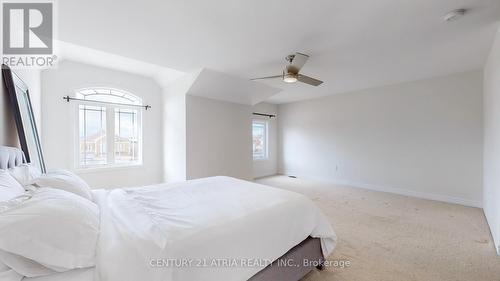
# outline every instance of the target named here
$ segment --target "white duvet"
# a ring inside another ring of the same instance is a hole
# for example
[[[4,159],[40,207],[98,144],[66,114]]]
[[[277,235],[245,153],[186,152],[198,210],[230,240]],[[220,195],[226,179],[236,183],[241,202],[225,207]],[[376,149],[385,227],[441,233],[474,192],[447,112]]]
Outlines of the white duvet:
[[[227,177],[213,177],[174,184],[167,184],[130,189],[98,190],[94,192],[94,198],[101,210],[101,231],[97,249],[95,280],[102,281],[135,281],[139,280],[158,281],[197,281],[246,280],[309,236],[321,238],[322,251],[325,257],[335,248],[336,236],[328,221],[311,200],[299,194]]]

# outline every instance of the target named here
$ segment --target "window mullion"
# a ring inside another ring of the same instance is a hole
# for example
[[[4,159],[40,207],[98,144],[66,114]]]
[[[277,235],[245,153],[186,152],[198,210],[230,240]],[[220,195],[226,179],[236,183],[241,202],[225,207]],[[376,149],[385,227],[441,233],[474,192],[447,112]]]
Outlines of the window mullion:
[[[87,163],[87,128],[87,113],[86,108],[84,105],[83,111],[84,119],[83,123],[84,129],[84,160],[83,162],[85,166]]]
[[[106,121],[107,138],[106,136],[107,144],[107,163],[109,164],[113,164],[115,163],[114,159],[115,153],[114,143],[115,129],[115,116],[114,111],[115,111],[114,107],[110,106],[106,106],[106,117],[107,123]]]
[[[142,141],[143,143],[142,134],[142,113],[141,111],[137,111],[136,118],[137,116],[137,125],[136,129],[137,129],[136,135],[137,137],[136,141],[138,142],[137,154],[137,158],[142,160],[143,151],[142,150]]]

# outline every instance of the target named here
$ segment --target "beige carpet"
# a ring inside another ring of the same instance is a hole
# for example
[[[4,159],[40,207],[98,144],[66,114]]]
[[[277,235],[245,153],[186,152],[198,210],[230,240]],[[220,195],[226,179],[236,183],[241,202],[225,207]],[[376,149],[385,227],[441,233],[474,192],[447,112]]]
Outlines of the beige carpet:
[[[420,199],[329,184],[289,178],[284,176],[278,176],[256,180],[260,183],[302,193],[314,200],[329,218],[339,238],[338,246],[328,260],[349,260],[351,267],[339,268],[330,267],[323,271],[313,271],[302,280],[306,281],[332,280],[339,281],[408,281],[412,280],[435,281],[500,281],[500,258],[496,255],[483,213],[481,209]]]

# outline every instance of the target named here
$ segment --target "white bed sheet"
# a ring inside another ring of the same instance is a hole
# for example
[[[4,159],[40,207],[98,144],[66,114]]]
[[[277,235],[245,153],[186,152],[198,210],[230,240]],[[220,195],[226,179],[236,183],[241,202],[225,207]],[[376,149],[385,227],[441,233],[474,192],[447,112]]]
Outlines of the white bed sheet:
[[[166,184],[130,189],[100,190],[94,191],[94,198],[101,209],[101,232],[98,244],[95,277],[96,281],[132,281],[143,280],[154,281],[235,280],[246,280],[309,236],[321,238],[323,254],[327,257],[333,250],[336,243],[336,236],[329,222],[312,201],[300,194],[227,177],[213,177],[174,184]]]

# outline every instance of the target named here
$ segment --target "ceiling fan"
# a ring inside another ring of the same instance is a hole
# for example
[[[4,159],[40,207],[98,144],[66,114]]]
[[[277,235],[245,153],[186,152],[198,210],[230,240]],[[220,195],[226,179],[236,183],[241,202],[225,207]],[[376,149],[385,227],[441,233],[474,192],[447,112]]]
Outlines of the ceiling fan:
[[[254,80],[270,79],[281,78],[284,82],[289,83],[294,83],[298,81],[304,83],[314,86],[319,86],[324,82],[319,80],[299,73],[301,69],[307,61],[309,57],[308,55],[296,52],[297,53],[289,55],[284,59],[290,64],[286,65],[286,66],[281,75],[270,76],[250,79],[253,81]]]

